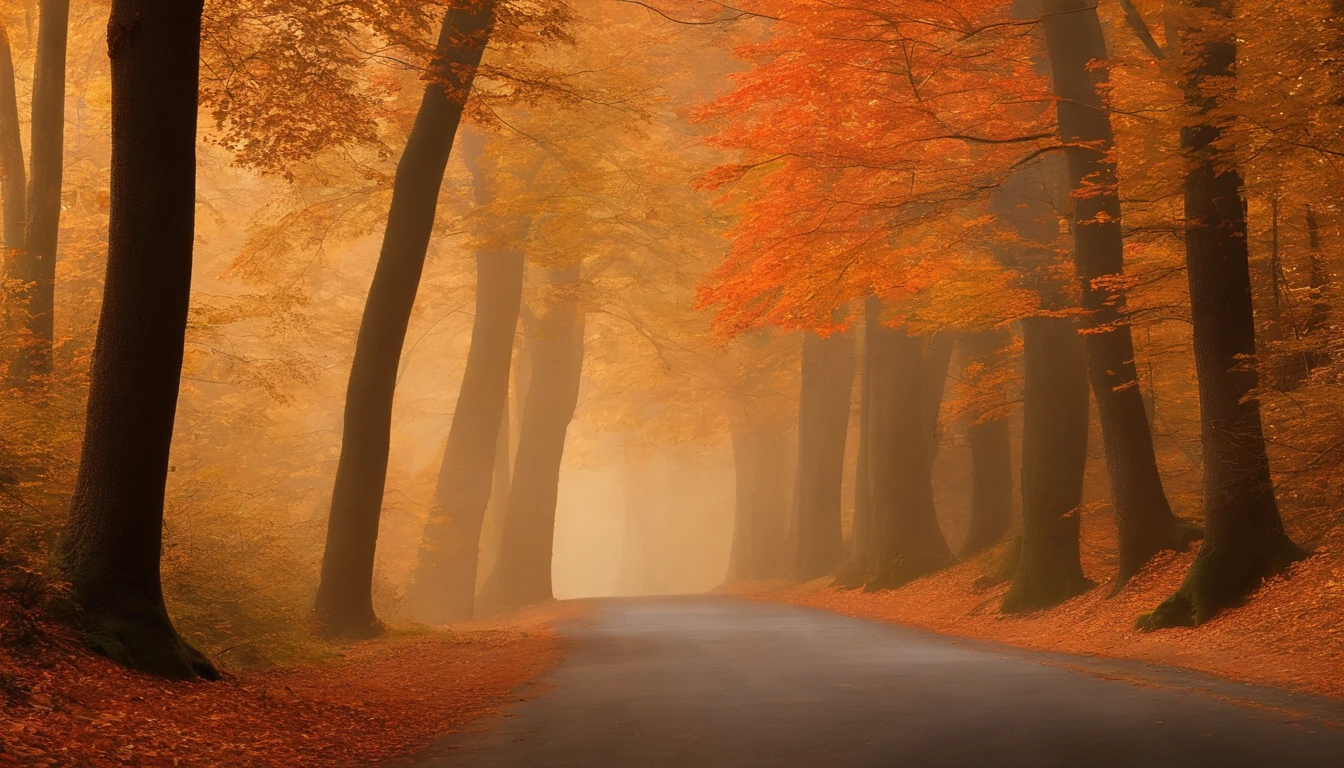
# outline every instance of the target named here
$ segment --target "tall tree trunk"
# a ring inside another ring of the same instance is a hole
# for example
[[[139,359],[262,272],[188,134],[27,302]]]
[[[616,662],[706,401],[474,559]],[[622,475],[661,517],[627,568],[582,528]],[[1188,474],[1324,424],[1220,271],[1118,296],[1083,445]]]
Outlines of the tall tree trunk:
[[[842,588],[855,589],[866,584],[871,576],[870,570],[873,519],[869,480],[871,388],[873,349],[873,332],[880,319],[880,299],[871,296],[865,303],[865,324],[862,357],[860,361],[860,378],[859,431],[855,470],[854,512],[848,551],[836,575],[835,585]]]
[[[1097,405],[1119,534],[1117,590],[1161,550],[1184,550],[1201,535],[1197,529],[1174,517],[1163,488],[1137,373],[1131,330],[1126,317],[1126,295],[1113,282],[1123,271],[1123,239],[1118,181],[1114,157],[1114,133],[1101,91],[1108,70],[1095,64],[1106,60],[1105,40],[1093,0],[1044,0],[1043,22],[1058,104],[1058,119],[1062,143],[1066,144],[1073,203],[1074,256],[1082,287],[1082,306],[1087,312],[1082,328],[1088,375]]]
[[[1023,522],[1018,567],[1001,609],[1006,612],[1030,611],[1051,607],[1084,591],[1092,585],[1083,574],[1080,559],[1080,508],[1087,451],[1089,411],[1087,379],[1083,348],[1073,321],[1065,318],[1032,317],[1022,320],[1025,370],[1022,463]]]
[[[74,599],[82,609],[89,642],[102,653],[128,666],[171,678],[217,677],[208,659],[180,639],[165,609],[160,579],[164,493],[181,369],[190,292],[194,225],[198,68],[202,3],[179,0],[113,0],[108,28],[112,91],[111,203],[105,288],[92,363],[84,445],[62,550]]]
[[[1007,416],[984,420],[985,413],[974,413],[966,435],[971,448],[972,476],[970,523],[968,533],[961,545],[960,554],[963,558],[976,553],[999,541],[1012,527],[1012,495],[1013,487],[1010,428]],[[964,338],[963,343],[968,348],[968,359],[986,362],[1011,341],[1010,335],[1005,332],[988,331]]]
[[[495,598],[491,608],[512,608],[553,598],[551,572],[557,495],[566,434],[578,401],[584,352],[584,322],[574,296],[556,295],[547,313],[535,322],[535,330],[527,340],[532,360],[531,383],[528,388],[499,556],[490,579],[498,582],[485,590]],[[579,282],[580,270],[577,265],[550,273],[550,284],[559,289],[571,288]]]
[[[371,602],[373,568],[389,453],[392,409],[398,365],[434,222],[439,191],[466,100],[492,28],[494,1],[486,0],[470,10],[447,10],[438,43],[439,58],[430,64],[432,74],[396,172],[391,203],[382,248],[364,309],[347,391],[342,446],[335,481],[315,613],[328,634],[341,637],[365,637],[382,631]]]
[[[1218,144],[1222,129],[1213,120],[1182,129],[1181,143],[1188,159],[1185,193],[1187,271],[1191,297],[1195,360],[1201,409],[1206,536],[1180,590],[1139,621],[1143,628],[1197,625],[1244,600],[1264,579],[1281,572],[1305,553],[1286,536],[1277,506],[1264,439],[1258,401],[1249,396],[1258,386],[1256,371],[1243,363],[1256,355],[1243,185],[1231,149]],[[1208,39],[1207,32],[1188,35],[1186,102],[1205,116],[1218,108],[1222,82],[1236,77],[1237,43],[1229,34]],[[1195,4],[1229,20],[1234,6],[1227,0],[1200,0]]]
[[[841,525],[841,503],[846,443],[853,389],[855,344],[853,333],[837,334],[824,338],[809,332],[804,338],[803,346],[798,436],[799,445],[795,487],[797,518],[793,564],[794,575],[803,580],[810,580],[833,572],[843,556],[843,539]]]
[[[0,23],[0,195],[3,199],[3,246],[5,250],[5,275],[14,276],[25,245],[27,197],[25,163],[22,145],[13,61],[7,30]]]
[[[924,339],[881,324],[878,307],[870,306],[867,326],[870,351],[868,470],[869,502],[872,506],[871,543],[867,550],[871,577],[866,585],[869,590],[894,588],[951,564],[952,556],[936,516],[931,478],[928,424],[925,415]]]
[[[511,217],[486,239],[490,245],[477,253],[477,297],[471,344],[436,489],[436,499],[421,542],[416,573],[406,595],[412,610],[419,619],[435,625],[470,619],[473,613],[481,531],[495,476],[496,445],[507,414],[510,370],[522,293],[525,259],[522,246],[530,223],[525,217]],[[464,132],[463,155],[475,181],[477,206],[491,203],[490,182],[481,162],[485,144],[478,135]]]
[[[68,32],[69,0],[42,0],[39,7],[39,23],[32,100],[30,187],[27,196],[27,219],[24,249],[17,260],[16,276],[28,283],[23,293],[29,336],[26,354],[19,356],[11,370],[11,378],[21,382],[51,373],[54,332],[54,289],[62,187],[66,51]]]

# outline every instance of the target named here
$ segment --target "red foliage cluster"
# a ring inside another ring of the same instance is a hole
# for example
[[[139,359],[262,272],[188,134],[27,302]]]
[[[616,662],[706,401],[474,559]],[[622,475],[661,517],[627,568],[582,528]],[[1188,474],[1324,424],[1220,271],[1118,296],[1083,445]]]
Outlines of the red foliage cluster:
[[[199,764],[206,755],[212,764],[235,766],[321,766],[368,765],[427,748],[433,740],[516,699],[518,686],[555,665],[562,654],[548,624],[560,614],[552,608],[509,624],[475,624],[456,631],[396,636],[343,647],[331,662],[229,676],[221,683],[172,683],[127,670],[83,649],[67,634],[44,634],[22,653],[0,646],[0,763],[30,766],[157,766]]]
[[[960,266],[962,218],[1021,163],[1056,142],[1048,83],[1037,71],[1035,40],[1011,16],[1011,3],[964,0],[937,2],[879,0],[843,7],[817,0],[757,0],[742,7],[776,21],[764,41],[738,49],[738,56],[758,64],[735,78],[736,90],[703,108],[699,118],[720,127],[711,143],[743,154],[739,162],[718,168],[701,180],[708,187],[732,184],[745,197],[740,220],[729,233],[734,248],[726,262],[709,276],[699,301],[719,308],[716,325],[730,335],[761,324],[826,329],[833,310],[870,294],[920,290]]]

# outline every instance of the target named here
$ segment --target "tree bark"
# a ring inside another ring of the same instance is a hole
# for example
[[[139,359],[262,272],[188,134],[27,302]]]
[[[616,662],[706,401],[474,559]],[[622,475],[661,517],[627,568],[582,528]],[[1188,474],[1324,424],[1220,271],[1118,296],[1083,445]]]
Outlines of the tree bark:
[[[170,678],[218,677],[209,660],[178,637],[164,605],[160,576],[164,497],[190,296],[194,224],[198,69],[202,3],[179,0],[113,0],[108,28],[112,91],[111,203],[105,288],[92,363],[84,445],[62,549],[73,597],[82,610],[90,645],[122,664]]]
[[[953,559],[937,519],[934,505],[927,419],[924,414],[926,393],[924,366],[925,339],[909,335],[904,329],[887,327],[880,321],[880,304],[869,304],[867,326],[869,349],[869,424],[867,481],[871,514],[870,542],[863,552],[870,577],[865,586],[870,590],[894,588],[951,564]]]
[[[30,336],[25,354],[18,357],[11,371],[13,380],[24,382],[35,376],[45,376],[51,374],[54,333],[54,303],[55,269],[61,208],[66,57],[70,0],[42,0],[39,7],[39,23],[32,100],[30,187],[27,196],[27,219],[24,249],[16,262],[19,266],[15,275],[26,282],[23,298],[27,315],[26,325]]]
[[[948,377],[955,345],[955,335],[948,332],[940,332],[928,338],[924,347],[923,367],[924,379],[922,408],[929,444],[928,450],[930,472],[939,449],[943,435],[943,426],[940,422],[941,407],[945,396]]]
[[[492,609],[509,609],[553,598],[551,572],[557,495],[567,429],[577,407],[584,352],[584,324],[581,312],[573,296],[553,296],[548,312],[538,320],[527,341],[532,357],[531,381],[527,394],[499,555],[485,592],[493,597]],[[550,271],[550,285],[564,289],[577,285],[581,272],[577,264],[566,269]]]
[[[374,559],[388,462],[392,410],[398,365],[434,222],[439,191],[466,100],[492,28],[494,1],[486,0],[470,10],[447,10],[438,44],[440,57],[429,66],[434,78],[427,87],[397,170],[382,248],[364,310],[347,391],[342,447],[335,480],[320,584],[314,608],[326,634],[341,637],[367,637],[383,629],[374,612],[371,595]]]
[[[1093,584],[1084,577],[1080,559],[1080,508],[1087,451],[1089,411],[1088,388],[1083,348],[1072,319],[1030,316],[1022,321],[1025,366],[1022,465],[1023,520],[1018,567],[1002,606],[1003,612],[1023,612],[1048,608],[1085,591]]]
[[[6,275],[15,276],[25,247],[27,198],[25,162],[22,145],[13,61],[7,30],[0,23],[0,195],[3,199],[3,246],[5,250]]]
[[[1243,183],[1230,148],[1218,144],[1222,129],[1212,120],[1182,129],[1181,142],[1188,159],[1185,193],[1187,271],[1191,297],[1195,362],[1200,400],[1206,536],[1180,589],[1139,622],[1144,629],[1202,624],[1223,609],[1237,605],[1265,579],[1281,572],[1305,553],[1286,536],[1277,506],[1263,434],[1259,403],[1249,396],[1259,385],[1255,369],[1244,364],[1256,354]],[[1186,101],[1204,117],[1220,107],[1216,80],[1236,78],[1237,42],[1228,35],[1193,44],[1188,37]],[[1233,5],[1226,0],[1200,0],[1195,4],[1230,19]]]
[[[873,329],[880,320],[880,299],[871,296],[865,303],[865,326],[863,344],[863,355],[860,361],[860,397],[859,430],[855,472],[854,513],[848,551],[837,573],[834,585],[841,588],[855,589],[864,585],[871,576],[869,565],[873,522],[869,480],[871,388],[873,350],[872,337]]]
[[[841,504],[846,442],[853,391],[855,343],[853,333],[837,334],[824,338],[809,332],[804,338],[803,347],[798,435],[799,445],[795,487],[797,518],[793,567],[795,577],[806,581],[834,572],[844,554],[841,524]]]
[[[522,245],[530,224],[524,217],[513,217],[489,237],[490,246],[477,253],[477,297],[471,344],[436,489],[435,503],[422,538],[415,577],[406,594],[413,613],[421,620],[433,624],[445,624],[472,618],[482,529],[496,468],[496,446],[507,415],[510,370],[522,293],[525,259]],[[480,163],[485,144],[474,134],[462,142],[464,159],[475,180],[477,206],[491,203],[490,181]]]
[[[1088,374],[1099,415],[1119,535],[1117,590],[1161,550],[1185,551],[1201,532],[1173,516],[1158,470],[1150,428],[1138,380],[1131,330],[1126,315],[1126,295],[1113,281],[1123,273],[1123,238],[1118,180],[1114,157],[1114,133],[1102,93],[1108,71],[1096,64],[1107,59],[1104,36],[1093,0],[1044,0],[1043,24],[1058,104],[1058,119],[1061,141],[1065,144],[1073,199],[1072,222],[1075,261],[1082,288],[1082,306],[1087,312],[1081,325]]]
[[[998,542],[1012,528],[1012,495],[1013,487],[1010,428],[1008,417],[982,421],[984,414],[972,414],[973,422],[967,430],[967,438],[971,448],[972,476],[970,527],[961,545],[960,554],[964,559]],[[1006,332],[987,331],[962,339],[972,359],[989,357],[1009,343],[1012,337]]]

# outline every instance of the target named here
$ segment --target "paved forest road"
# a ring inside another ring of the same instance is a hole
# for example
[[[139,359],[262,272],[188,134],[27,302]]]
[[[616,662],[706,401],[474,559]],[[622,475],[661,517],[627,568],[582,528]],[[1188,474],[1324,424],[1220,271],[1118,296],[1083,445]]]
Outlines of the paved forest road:
[[[1213,767],[1344,766],[1344,732],[1321,724],[1323,718],[1344,725],[1344,705],[1133,663],[1098,661],[951,639],[905,628],[806,609],[713,597],[600,600],[593,614],[563,631],[571,642],[568,658],[505,716],[485,720],[476,731],[453,736],[410,765],[418,768],[590,766],[594,768],[706,768],[722,766],[856,766],[925,768],[934,766]],[[1256,701],[1260,706],[1233,703],[1233,699]]]

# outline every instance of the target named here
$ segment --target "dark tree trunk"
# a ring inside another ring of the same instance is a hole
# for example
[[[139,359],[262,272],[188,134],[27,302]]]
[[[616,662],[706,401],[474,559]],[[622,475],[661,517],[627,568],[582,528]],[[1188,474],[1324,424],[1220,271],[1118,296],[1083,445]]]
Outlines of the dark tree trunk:
[[[526,341],[531,353],[532,373],[526,399],[500,551],[486,591],[493,596],[493,608],[508,609],[553,598],[551,572],[557,495],[566,434],[578,401],[584,352],[584,323],[574,296],[556,295],[547,313],[535,322],[536,327]],[[580,278],[579,265],[551,272],[550,283],[554,288],[572,288]]]
[[[964,558],[996,544],[1012,527],[1012,496],[1013,486],[1010,431],[1008,417],[985,420],[983,413],[973,413],[973,423],[967,428],[967,439],[971,446],[972,477],[970,523],[967,535],[961,545],[960,554]],[[963,342],[968,348],[969,359],[985,361],[1012,341],[1009,333],[989,331],[965,338]]]
[[[1072,319],[1032,317],[1022,320],[1025,371],[1022,462],[1023,520],[1018,567],[1001,609],[1006,612],[1032,611],[1050,607],[1085,591],[1092,585],[1083,574],[1080,559],[1080,508],[1087,451],[1089,411],[1088,388],[1083,348]]]
[[[841,503],[846,443],[853,389],[855,344],[853,333],[837,334],[825,338],[809,333],[804,337],[798,435],[799,445],[795,487],[796,527],[793,565],[795,577],[809,581],[834,571],[843,556],[843,539],[841,527]]]
[[[735,517],[728,578],[729,583],[782,577],[786,572],[789,509],[790,499],[787,479],[788,439],[776,429],[748,418],[734,426],[732,434],[735,468]]]
[[[935,513],[931,476],[928,423],[924,415],[926,393],[924,367],[925,340],[880,323],[880,305],[869,305],[867,324],[869,351],[869,427],[867,469],[871,517],[870,542],[863,550],[870,577],[865,586],[870,590],[894,588],[951,564],[952,557]]]
[[[164,497],[190,294],[194,226],[198,68],[202,3],[179,0],[113,0],[108,29],[112,90],[111,203],[105,289],[92,364],[84,443],[63,550],[74,599],[83,610],[90,643],[101,652],[128,666],[171,678],[217,677],[208,659],[180,639],[165,609],[160,579]]]
[[[374,559],[387,469],[393,401],[399,361],[433,226],[441,184],[468,93],[491,31],[494,3],[487,0],[472,10],[448,10],[438,43],[440,57],[429,67],[434,78],[427,87],[397,170],[382,248],[365,306],[350,375],[345,408],[342,447],[335,482],[315,613],[329,635],[362,638],[382,631],[374,612],[371,593]]]
[[[852,527],[847,554],[836,574],[835,586],[854,590],[864,585],[870,577],[870,548],[873,521],[869,479],[869,456],[871,385],[871,364],[873,356],[872,333],[875,326],[880,320],[880,300],[872,296],[865,302],[865,325],[862,356],[859,368],[860,385],[859,430],[855,472],[855,491]]]
[[[1108,71],[1094,63],[1106,61],[1105,41],[1093,0],[1045,0],[1043,23],[1056,93],[1061,140],[1066,144],[1073,203],[1074,258],[1082,286],[1083,335],[1088,375],[1097,405],[1119,534],[1117,589],[1142,568],[1159,550],[1184,550],[1200,535],[1198,530],[1173,516],[1161,481],[1136,366],[1124,292],[1112,282],[1123,272],[1123,239],[1118,181],[1114,157],[1114,132],[1101,92]]]
[[[1217,144],[1222,130],[1212,121],[1183,129],[1181,139],[1189,163],[1185,185],[1187,269],[1191,297],[1195,362],[1199,385],[1203,450],[1205,538],[1180,590],[1139,621],[1142,627],[1192,626],[1205,622],[1223,609],[1237,605],[1266,578],[1279,573],[1305,553],[1286,536],[1276,503],[1258,402],[1249,396],[1257,387],[1257,373],[1244,363],[1256,355],[1243,184],[1230,149]],[[1212,80],[1236,77],[1236,41],[1225,37],[1205,41],[1185,53],[1189,66],[1186,85],[1186,101],[1204,116],[1219,106],[1219,88]],[[1199,0],[1198,5],[1230,18],[1233,5],[1225,0]]]
[[[10,375],[17,381],[26,381],[35,376],[45,376],[51,373],[54,332],[54,289],[62,187],[66,51],[70,0],[42,0],[39,9],[39,23],[32,100],[30,188],[27,197],[27,220],[24,250],[16,261],[19,266],[15,276],[27,282],[23,297],[27,315],[28,340],[26,353],[16,360]]]
[[[25,244],[27,197],[25,164],[22,146],[12,53],[6,28],[0,23],[0,195],[3,199],[3,246],[5,250],[6,275],[17,276],[15,270],[22,267],[19,263]]]
[[[445,624],[472,618],[482,529],[496,468],[496,447],[507,413],[510,370],[522,292],[525,261],[522,245],[530,222],[520,217],[506,223],[490,240],[499,246],[483,249],[477,255],[477,297],[471,344],[436,489],[435,503],[422,538],[415,575],[406,597],[418,619],[433,624]],[[474,178],[478,206],[490,203],[489,181],[481,164],[484,143],[477,139],[463,142],[463,155]]]

